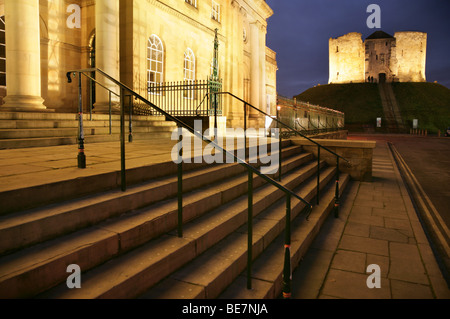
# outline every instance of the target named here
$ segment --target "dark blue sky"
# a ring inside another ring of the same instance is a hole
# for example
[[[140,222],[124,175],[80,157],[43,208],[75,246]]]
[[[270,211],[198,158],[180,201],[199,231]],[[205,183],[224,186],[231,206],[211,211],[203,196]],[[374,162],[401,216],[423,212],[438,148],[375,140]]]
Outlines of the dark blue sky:
[[[450,89],[450,0],[265,0],[274,11],[274,15],[268,20],[267,39],[267,46],[276,51],[278,67],[277,78],[277,89],[279,94],[290,97],[299,94],[316,84],[328,84],[328,41],[330,37],[338,37],[350,32],[358,32],[362,34],[363,40],[372,33],[380,29],[369,29],[365,23],[370,13],[366,13],[367,5],[372,4],[377,4],[381,7],[381,30],[393,35],[396,31],[419,31],[428,33],[427,50],[426,78],[428,82],[437,81]]]

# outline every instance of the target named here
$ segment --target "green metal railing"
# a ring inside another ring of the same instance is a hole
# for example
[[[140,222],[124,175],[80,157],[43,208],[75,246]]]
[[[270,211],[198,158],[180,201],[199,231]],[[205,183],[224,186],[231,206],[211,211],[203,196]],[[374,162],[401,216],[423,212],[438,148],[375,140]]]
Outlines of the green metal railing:
[[[266,117],[270,117],[277,122],[278,127],[287,129],[293,133],[302,137],[306,139],[314,144],[318,146],[318,154],[317,159],[320,164],[320,149],[323,149],[336,157],[336,164],[337,168],[336,177],[336,186],[335,213],[336,217],[338,216],[339,200],[338,186],[339,180],[339,158],[350,164],[348,160],[310,138],[305,135],[299,131],[289,126],[281,121],[276,117],[274,117],[260,110],[254,106],[240,98],[229,92],[218,92],[212,94],[221,94],[228,95],[241,102],[244,104],[244,133],[247,126],[247,106],[255,110]],[[317,177],[318,184],[317,185],[317,204],[319,204],[319,184],[320,170],[320,166],[318,166]],[[280,157],[279,166],[279,172],[281,172],[281,168],[282,162]],[[279,134],[280,145],[283,134]]]
[[[270,184],[278,188],[286,194],[286,234],[285,255],[289,257],[285,257],[284,272],[284,284],[283,293],[285,297],[289,297],[291,289],[290,284],[291,273],[290,264],[290,222],[291,198],[293,197],[305,204],[308,217],[312,209],[313,205],[270,177],[262,173],[256,168],[247,163],[246,159],[242,159],[223,148],[219,145],[191,127],[179,119],[171,115],[149,101],[122,83],[110,76],[100,69],[96,68],[76,70],[67,72],[68,83],[72,82],[71,75],[76,76],[78,73],[79,96],[80,132],[79,136],[80,144],[84,142],[84,138],[82,120],[82,91],[81,76],[87,73],[96,72],[102,75],[120,88],[120,120],[121,166],[121,187],[122,191],[126,190],[125,149],[125,130],[124,126],[125,114],[125,99],[126,93],[157,111],[173,122],[177,123],[180,133],[183,128],[204,141],[211,144],[225,155],[228,156],[247,169],[248,175],[248,241],[247,264],[247,288],[251,289],[252,285],[251,278],[253,237],[252,239],[253,201],[253,175],[257,175]],[[177,229],[179,237],[182,237],[183,214],[182,182],[182,151],[180,143],[178,143],[179,147],[178,152],[178,166],[177,171],[178,189],[177,193],[178,201],[178,224]],[[281,147],[279,151],[281,158]],[[178,138],[181,140],[181,133]],[[213,113],[217,116],[217,112]]]
[[[277,122],[277,127],[281,128],[283,127],[317,145],[317,175],[316,198],[316,204],[319,205],[320,191],[320,150],[323,149],[336,157],[336,167],[335,198],[334,213],[336,218],[338,217],[340,200],[339,191],[339,158],[350,164],[348,160],[322,145],[282,122],[276,117],[274,117],[262,111],[240,98],[229,92],[216,92],[215,94],[221,94],[228,95],[244,104],[243,108],[244,110],[244,132],[246,132],[247,124],[247,107],[251,108],[262,114],[266,117],[270,117]],[[291,274],[290,263],[290,248],[291,244],[290,231],[291,227],[290,222],[290,194],[286,193],[286,215],[285,238],[285,259],[283,275],[283,295],[286,299],[290,297],[290,278]],[[279,136],[280,153],[279,160],[279,167],[278,171],[279,175],[279,181],[281,181],[281,169],[282,165],[281,150],[282,134],[280,131]],[[311,211],[307,214],[307,218],[308,218]],[[244,140],[246,144],[246,138],[244,135]]]

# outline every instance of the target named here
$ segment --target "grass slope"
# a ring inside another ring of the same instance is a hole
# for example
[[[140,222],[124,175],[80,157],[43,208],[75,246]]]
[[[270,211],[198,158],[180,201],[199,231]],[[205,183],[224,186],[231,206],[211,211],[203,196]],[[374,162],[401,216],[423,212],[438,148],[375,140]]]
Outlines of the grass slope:
[[[299,100],[339,110],[345,113],[345,121],[349,128],[354,128],[361,127],[366,124],[375,125],[377,117],[383,117],[383,111],[382,104],[377,84],[369,83],[355,83],[353,84],[334,84],[322,85],[311,88],[300,94],[295,97]],[[437,133],[438,128],[442,132],[446,127],[450,126],[450,90],[442,85],[433,83],[393,83],[393,89],[396,96],[400,111],[407,127],[412,127],[412,119],[417,118],[419,123],[419,128],[426,129],[431,133]]]
[[[418,119],[418,128],[426,129],[430,132],[435,133],[439,130],[443,131],[450,126],[450,90],[444,86],[434,83],[393,83],[393,87],[402,117],[408,127],[412,127],[412,119]]]

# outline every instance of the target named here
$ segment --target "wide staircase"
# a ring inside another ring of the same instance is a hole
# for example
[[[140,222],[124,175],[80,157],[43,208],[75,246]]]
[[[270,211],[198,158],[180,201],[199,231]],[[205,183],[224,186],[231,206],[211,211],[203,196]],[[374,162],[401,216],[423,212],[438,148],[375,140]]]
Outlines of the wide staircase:
[[[271,148],[276,144],[267,144],[268,154],[257,157],[256,162],[250,155],[247,162],[236,161],[228,164],[184,163],[180,166],[171,161],[146,165],[121,172],[131,175],[127,180],[126,190],[106,186],[109,180],[116,182],[117,172],[103,173],[95,183],[92,176],[67,179],[64,184],[46,185],[52,199],[50,203],[44,204],[41,188],[30,188],[19,191],[21,204],[0,206],[0,298],[274,298],[278,298],[289,280],[290,274],[307,250],[328,214],[338,207],[339,199],[350,178],[348,174],[338,174],[338,167],[331,166],[287,140],[282,140],[280,150]],[[258,169],[267,164],[267,157],[281,159],[281,170],[271,175],[262,175]],[[67,266],[76,264],[81,271],[81,288],[69,288],[70,271]],[[67,189],[78,190],[82,184],[89,184],[89,192],[75,191],[68,195]],[[248,154],[260,154],[245,146]],[[0,193],[0,199],[15,195]],[[243,153],[234,148],[234,156]]]
[[[158,170],[141,167],[141,172],[147,181],[130,186],[126,192],[115,189],[107,191],[92,192],[92,194],[22,211],[4,210],[0,219],[0,298],[42,297],[42,298],[208,298],[277,297],[281,290],[281,274],[283,267],[283,233],[285,221],[285,198],[283,192],[256,176],[253,181],[254,193],[253,204],[254,226],[253,233],[254,289],[248,291],[241,274],[246,269],[247,237],[247,171],[239,164],[186,164],[183,180],[183,237],[177,237],[176,164],[168,162],[164,164],[166,173],[161,177],[162,164],[158,164]],[[297,264],[325,218],[334,206],[334,178],[336,168],[320,162],[320,205],[315,206],[308,219],[302,211],[306,204],[292,199],[292,265]],[[285,140],[282,150],[282,184],[307,200],[314,200],[316,193],[317,159]],[[81,289],[69,289],[66,284],[69,274],[66,267],[75,263],[81,267]],[[340,192],[344,189],[349,177],[344,174],[341,178]],[[33,191],[29,190],[28,198],[34,198]]]
[[[78,142],[78,114],[62,113],[6,112],[0,112],[0,149],[7,149],[77,144]],[[85,140],[88,143],[115,141],[119,140],[120,128],[120,115],[116,114],[111,114],[111,122],[108,114],[83,114],[83,121]],[[131,119],[133,139],[170,138],[172,130],[176,127],[175,123],[166,120],[161,116],[141,116],[134,115]],[[125,118],[127,133],[129,132],[129,118],[127,114]]]

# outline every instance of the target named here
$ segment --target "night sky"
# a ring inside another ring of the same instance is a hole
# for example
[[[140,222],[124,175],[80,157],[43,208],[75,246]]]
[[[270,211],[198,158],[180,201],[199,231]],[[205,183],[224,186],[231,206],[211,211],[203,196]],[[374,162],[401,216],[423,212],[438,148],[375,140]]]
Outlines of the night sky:
[[[266,0],[275,13],[268,19],[267,40],[267,46],[277,52],[277,90],[280,95],[291,97],[300,93],[318,84],[327,84],[329,72],[328,47],[328,41],[330,37],[335,38],[351,32],[361,32],[363,40],[377,30],[382,30],[391,35],[398,31],[419,31],[427,33],[426,78],[428,82],[437,82],[450,88],[450,0],[274,0]],[[366,21],[370,14],[366,12],[368,4],[378,4],[381,9],[381,29],[371,29],[367,27]]]

